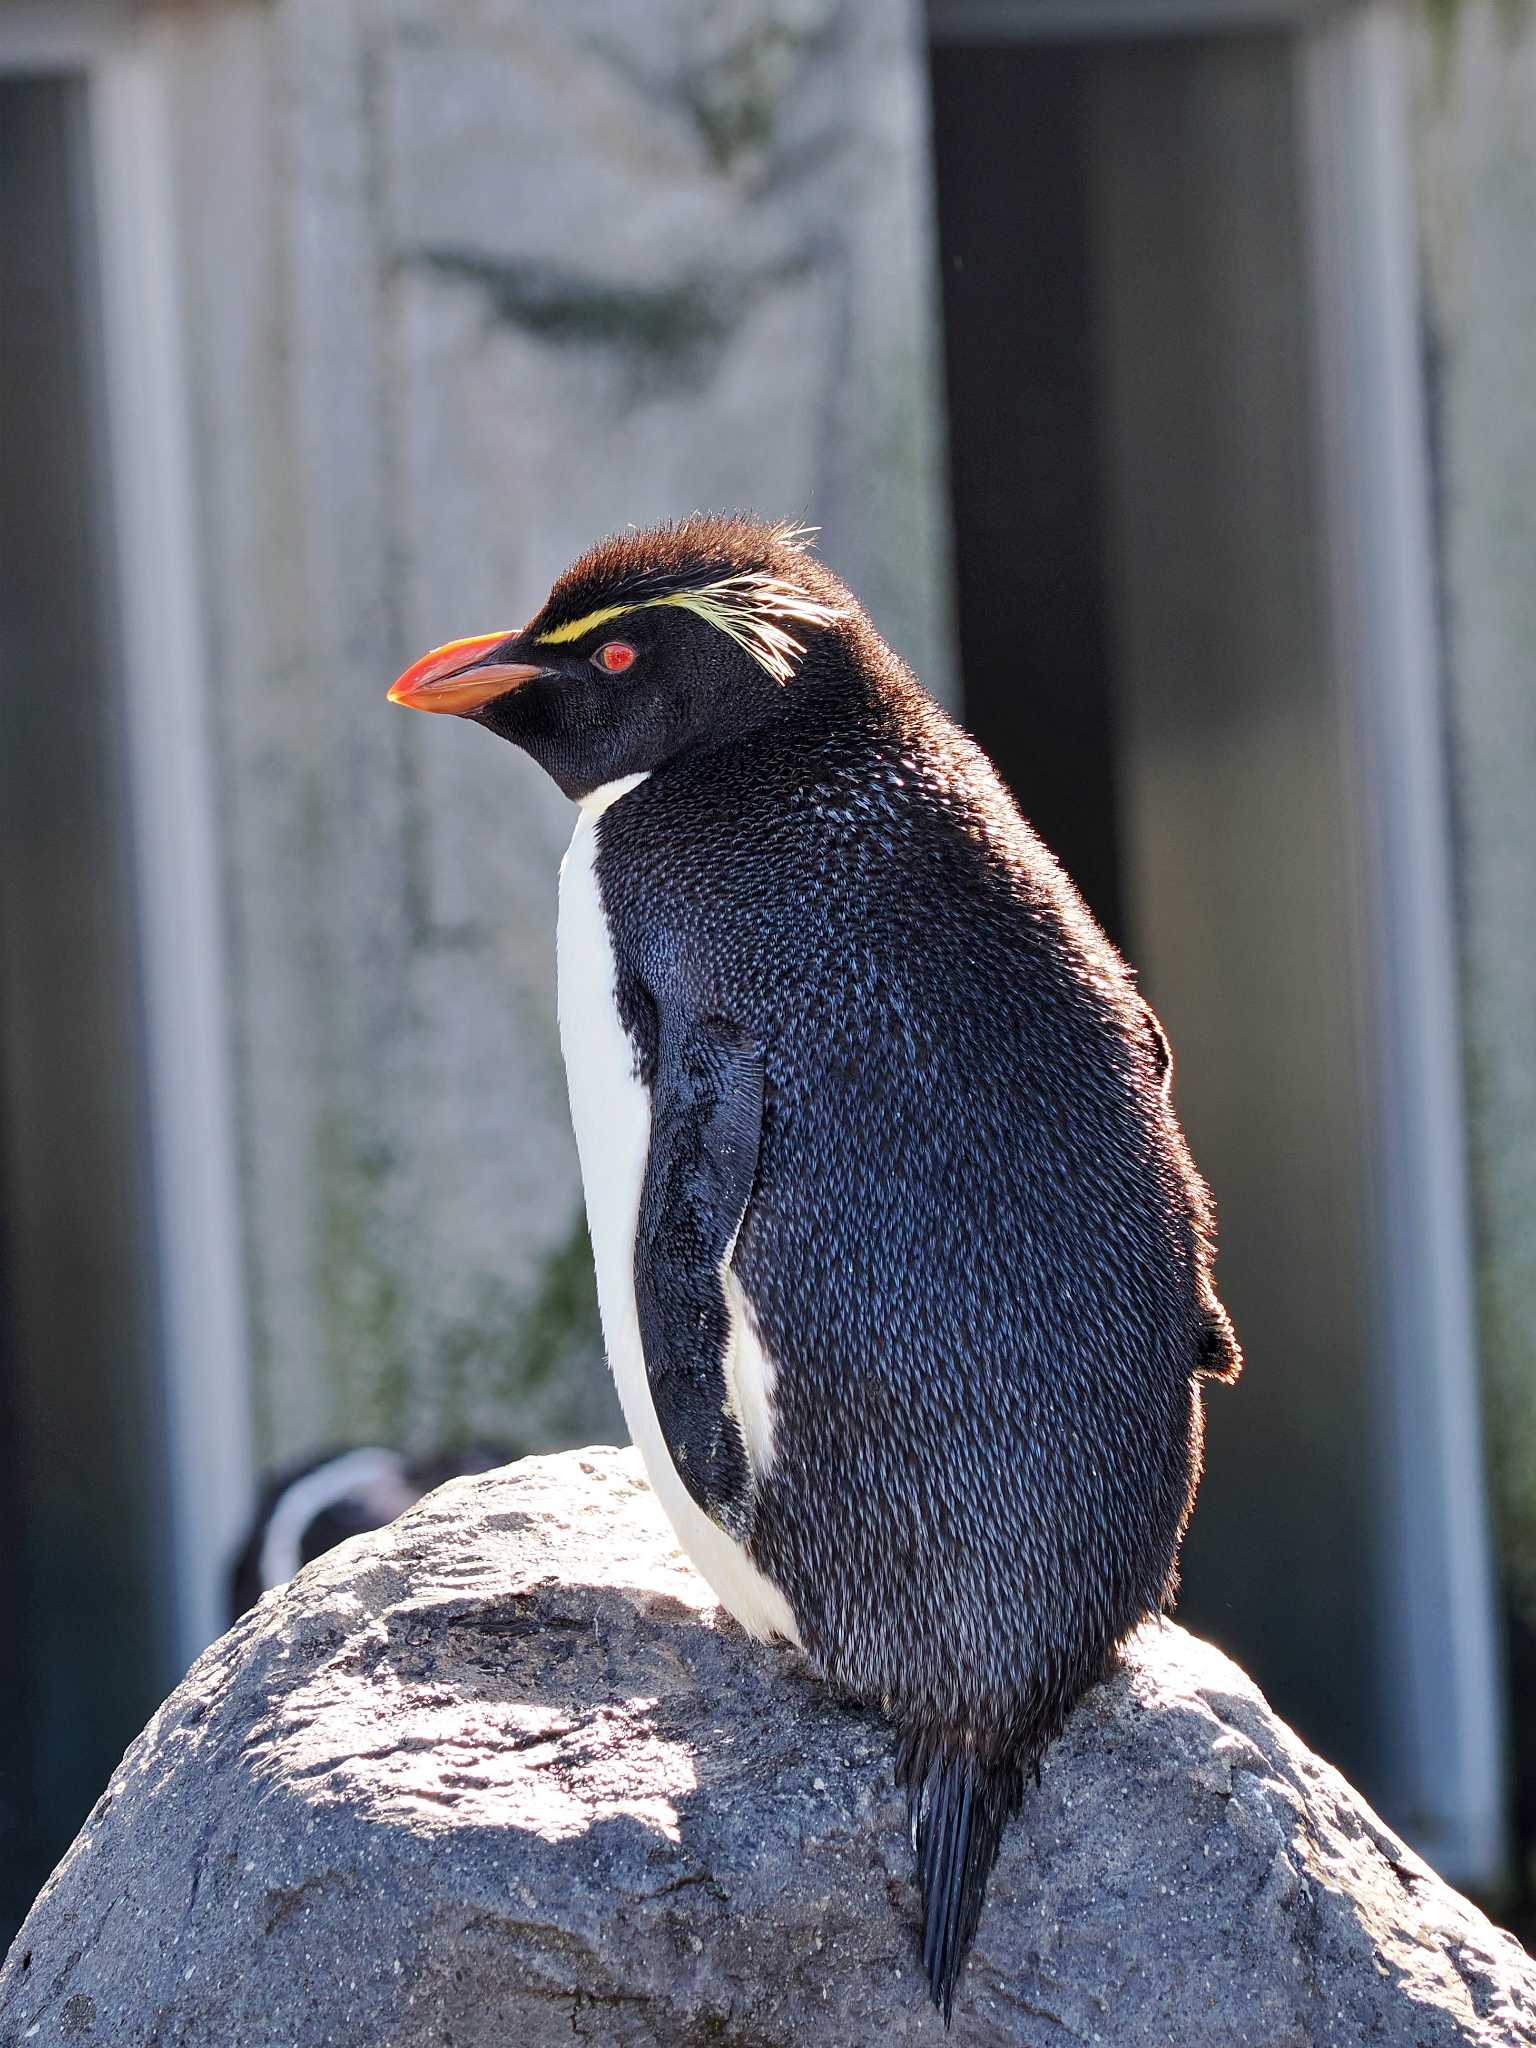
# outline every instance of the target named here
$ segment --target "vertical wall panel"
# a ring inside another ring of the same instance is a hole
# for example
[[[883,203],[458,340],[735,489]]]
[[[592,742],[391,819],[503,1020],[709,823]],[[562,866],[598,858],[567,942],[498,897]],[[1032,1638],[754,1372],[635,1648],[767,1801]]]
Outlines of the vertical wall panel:
[[[6,1705],[25,1719],[2,1761],[30,1795],[34,1883],[65,1845],[130,1737],[158,1699],[168,1663],[168,1586],[160,1514],[165,1482],[159,1410],[143,1059],[113,621],[106,606],[107,484],[97,424],[93,240],[81,86],[61,79],[0,84],[0,943],[0,1208],[3,1218],[5,1450],[21,1518],[16,1547],[1,1560],[19,1630],[3,1646],[21,1665]]]

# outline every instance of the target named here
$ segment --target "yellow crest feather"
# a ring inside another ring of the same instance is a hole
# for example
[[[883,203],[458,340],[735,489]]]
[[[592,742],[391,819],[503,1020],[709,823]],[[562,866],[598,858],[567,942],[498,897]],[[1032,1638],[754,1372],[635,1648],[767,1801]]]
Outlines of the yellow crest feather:
[[[728,576],[706,585],[632,603],[604,606],[539,635],[536,645],[571,644],[599,626],[638,609],[668,606],[686,609],[734,641],[777,682],[788,682],[805,647],[790,629],[793,625],[819,626],[834,623],[844,612],[814,598],[793,583],[760,570]],[[813,529],[785,528],[774,536],[785,544],[801,545]]]
[[[536,645],[568,643],[578,639],[597,626],[633,610],[637,606],[620,604],[597,609],[576,620],[558,626],[537,636]]]

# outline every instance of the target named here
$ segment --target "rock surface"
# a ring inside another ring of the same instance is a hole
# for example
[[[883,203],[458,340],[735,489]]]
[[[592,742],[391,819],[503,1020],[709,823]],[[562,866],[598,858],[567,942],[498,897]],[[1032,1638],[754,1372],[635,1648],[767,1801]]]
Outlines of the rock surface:
[[[887,1731],[878,1714],[836,1703],[794,1657],[753,1644],[722,1616],[678,1551],[629,1451],[542,1458],[442,1488],[389,1529],[345,1545],[265,1601],[202,1658],[131,1749],[0,1970],[0,2046],[97,2040],[121,2048],[569,2044],[886,2044],[944,2039],[915,1965],[916,1904]],[[1010,1834],[955,2013],[956,2042],[1153,2044],[1518,2043],[1536,2041],[1536,1971],[1517,1944],[1437,1879],[1272,1713],[1244,1674],[1213,1649],[1169,1625],[1144,1632],[1119,1675],[1081,1706]]]

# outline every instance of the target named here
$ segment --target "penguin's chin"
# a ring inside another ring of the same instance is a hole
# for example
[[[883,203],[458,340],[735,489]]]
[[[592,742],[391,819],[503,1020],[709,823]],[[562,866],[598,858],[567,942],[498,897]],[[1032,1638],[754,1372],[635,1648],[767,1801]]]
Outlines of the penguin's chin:
[[[632,787],[631,774],[637,767],[650,768],[643,734],[634,730],[635,720],[615,721],[612,707],[593,701],[593,691],[567,676],[541,676],[466,712],[466,719],[516,747],[541,769],[569,801],[585,806],[619,780]]]

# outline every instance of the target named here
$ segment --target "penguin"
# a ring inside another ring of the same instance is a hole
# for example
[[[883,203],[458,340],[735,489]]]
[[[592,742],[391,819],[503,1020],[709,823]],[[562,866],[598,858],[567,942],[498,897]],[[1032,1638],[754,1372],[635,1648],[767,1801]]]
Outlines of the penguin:
[[[459,1475],[486,1472],[518,1455],[511,1445],[472,1444],[413,1459],[397,1449],[371,1445],[332,1448],[282,1467],[264,1480],[249,1531],[229,1571],[227,1614],[231,1626],[267,1592],[287,1584],[300,1569],[350,1537],[385,1526],[436,1487]]]
[[[1119,956],[980,750],[928,695],[799,527],[698,516],[601,541],[561,576],[530,623],[437,647],[396,680],[392,702],[469,719],[528,753],[578,808],[559,883],[558,1012],[608,1354],[631,1432],[681,1543],[723,1604],[752,1635],[797,1645],[839,1693],[881,1705],[892,1720],[922,1902],[924,1975],[946,2025],[1004,1830],[1070,1711],[1142,1621],[1168,1610],[1202,1461],[1202,1381],[1235,1379],[1241,1353],[1213,1283],[1214,1213],[1173,1111],[1168,1039]]]

